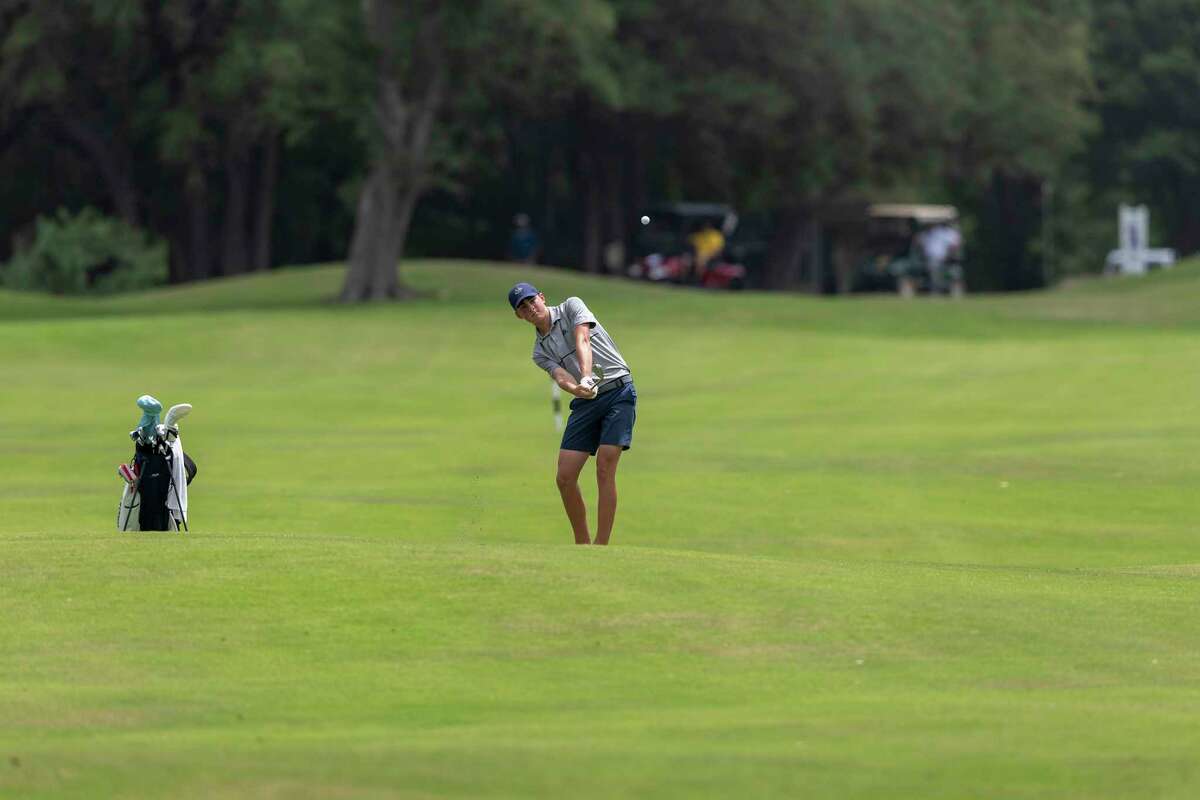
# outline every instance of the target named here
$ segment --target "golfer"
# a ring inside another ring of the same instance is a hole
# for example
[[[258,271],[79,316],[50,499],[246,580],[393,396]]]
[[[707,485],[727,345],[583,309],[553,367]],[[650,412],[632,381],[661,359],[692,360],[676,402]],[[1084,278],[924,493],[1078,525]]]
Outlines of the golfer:
[[[514,285],[507,297],[517,317],[532,324],[537,329],[532,355],[533,362],[548,373],[563,390],[575,396],[560,447],[556,481],[577,544],[591,544],[584,501],[578,485],[578,477],[590,454],[596,456],[596,474],[599,497],[595,545],[608,545],[617,507],[616,473],[621,453],[630,448],[636,415],[637,396],[630,370],[610,337],[581,299],[569,296],[561,305],[548,307],[544,295],[527,282]]]

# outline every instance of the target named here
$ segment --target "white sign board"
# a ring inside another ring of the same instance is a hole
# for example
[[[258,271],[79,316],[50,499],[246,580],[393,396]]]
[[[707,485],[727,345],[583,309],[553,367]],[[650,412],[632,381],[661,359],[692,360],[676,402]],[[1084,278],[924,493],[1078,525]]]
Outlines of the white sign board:
[[[1106,260],[1106,272],[1115,272],[1128,275],[1143,275],[1152,267],[1171,267],[1175,260],[1174,250],[1169,248],[1152,249],[1148,247],[1149,219],[1148,208],[1144,205],[1133,206],[1122,204],[1118,210],[1118,249],[1111,251]]]

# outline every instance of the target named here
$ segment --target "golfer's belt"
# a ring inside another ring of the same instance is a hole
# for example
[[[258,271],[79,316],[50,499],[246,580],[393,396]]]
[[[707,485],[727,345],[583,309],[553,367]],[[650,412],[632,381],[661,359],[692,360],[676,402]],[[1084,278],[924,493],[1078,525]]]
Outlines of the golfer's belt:
[[[632,375],[625,375],[610,381],[600,386],[597,390],[597,395],[602,394],[614,389],[620,388],[633,382]]]

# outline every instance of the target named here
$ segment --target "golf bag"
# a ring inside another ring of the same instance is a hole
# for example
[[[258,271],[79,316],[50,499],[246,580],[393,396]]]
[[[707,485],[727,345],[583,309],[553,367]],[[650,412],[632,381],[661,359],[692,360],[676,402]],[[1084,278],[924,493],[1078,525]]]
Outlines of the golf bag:
[[[139,530],[152,530],[163,531],[171,529],[172,518],[167,509],[167,501],[171,487],[171,465],[166,455],[151,447],[139,448],[134,460],[138,464],[140,477],[139,488],[141,499],[139,514]]]
[[[118,473],[125,483],[118,510],[117,527],[119,531],[170,531],[187,530],[187,488],[197,473],[196,464],[183,450],[176,421],[190,411],[191,405],[184,404],[173,407],[168,413],[165,425],[157,423],[161,406],[157,400],[147,395],[140,398],[138,404],[144,411],[142,422],[130,435],[136,447],[131,462],[118,466]]]
[[[132,483],[127,482],[122,495],[118,516],[118,529],[122,531],[170,531],[187,530],[187,487],[198,472],[196,464],[182,449],[181,442],[177,438],[173,442],[139,443],[135,448],[135,455],[125,470],[135,478]]]

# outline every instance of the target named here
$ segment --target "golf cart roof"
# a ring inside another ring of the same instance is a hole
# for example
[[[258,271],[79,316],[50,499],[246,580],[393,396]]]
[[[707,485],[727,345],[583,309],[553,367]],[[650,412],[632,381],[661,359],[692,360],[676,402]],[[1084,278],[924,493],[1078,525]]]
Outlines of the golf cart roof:
[[[869,206],[868,213],[871,218],[893,218],[912,219],[922,223],[948,222],[956,220],[958,216],[957,210],[954,206],[946,205],[906,204],[873,204]]]
[[[666,214],[684,217],[722,217],[735,212],[729,204],[713,203],[681,202],[677,203],[661,204],[652,206],[647,209],[647,213],[651,215],[658,214]]]

